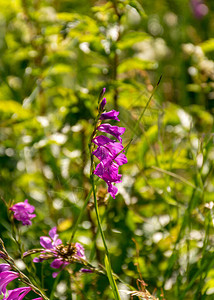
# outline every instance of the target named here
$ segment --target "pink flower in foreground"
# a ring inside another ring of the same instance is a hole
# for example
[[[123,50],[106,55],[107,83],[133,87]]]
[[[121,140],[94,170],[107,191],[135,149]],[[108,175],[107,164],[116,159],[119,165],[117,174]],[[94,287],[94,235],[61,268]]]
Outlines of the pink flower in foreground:
[[[33,258],[33,262],[37,263],[47,259],[54,258],[50,266],[55,269],[59,269],[61,270],[64,268],[73,261],[76,260],[86,259],[83,246],[81,244],[77,243],[69,245],[64,246],[62,243],[61,239],[58,239],[57,228],[55,227],[49,231],[49,237],[45,236],[41,236],[40,239],[40,243],[43,248],[39,257]],[[59,272],[55,272],[51,275],[55,278],[57,276]],[[27,251],[24,255],[24,256],[27,255]]]
[[[32,290],[31,287],[22,287],[18,288],[11,290],[8,291],[8,296],[3,298],[3,300],[21,300]]]
[[[9,283],[20,276],[19,275],[17,272],[9,271],[9,268],[6,268],[6,270],[0,273],[0,294],[2,294],[2,292],[5,296],[6,292],[6,288]]]
[[[0,295],[4,295],[2,300],[22,300],[25,296],[25,295],[29,293],[32,289],[31,287],[22,287],[11,290],[6,290],[7,285],[12,281],[18,278],[19,277],[19,273],[17,272],[11,271],[11,267],[9,264],[3,263],[4,264],[0,264]],[[43,300],[41,297],[40,298],[32,299],[35,300]],[[6,296],[6,294],[8,291],[8,296]]]
[[[34,212],[35,208],[35,207],[29,204],[27,198],[24,202],[20,202],[12,206],[10,209],[11,210],[14,212],[14,218],[19,221],[21,221],[23,225],[32,225],[31,219],[37,216],[35,214],[31,214]]]

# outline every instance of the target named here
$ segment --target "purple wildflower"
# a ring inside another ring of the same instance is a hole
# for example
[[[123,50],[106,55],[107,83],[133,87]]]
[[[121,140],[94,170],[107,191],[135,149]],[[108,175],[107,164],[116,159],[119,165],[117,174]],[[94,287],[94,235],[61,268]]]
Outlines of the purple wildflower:
[[[76,243],[72,245],[68,245],[64,246],[62,243],[61,239],[58,239],[57,228],[55,227],[49,231],[49,236],[51,237],[44,236],[40,237],[40,243],[43,248],[39,257],[34,258],[33,261],[36,263],[41,262],[50,258],[54,258],[50,266],[55,269],[59,269],[61,270],[67,266],[73,259],[79,260],[87,258],[85,256],[84,249],[82,245],[78,243]],[[58,274],[60,272],[55,272],[51,275],[55,278]],[[27,251],[24,255],[24,256],[27,255]]]
[[[123,127],[113,126],[107,123],[99,125],[97,129],[102,132],[107,133],[117,138],[120,142],[117,142],[103,135],[95,137],[92,141],[94,144],[98,146],[96,150],[91,153],[96,156],[100,161],[95,170],[94,169],[94,174],[101,178],[107,183],[108,187],[108,191],[114,199],[118,189],[111,183],[116,183],[121,182],[122,175],[118,173],[120,165],[127,163],[127,159],[124,153],[124,148],[122,144],[122,140],[121,135],[127,130]],[[100,120],[105,120],[110,119],[119,121],[118,116],[119,112],[112,110],[101,114]],[[105,108],[102,104],[105,98],[101,101],[101,109]],[[105,102],[106,105],[106,99]]]
[[[16,279],[19,277],[19,273],[18,272],[10,271],[11,270],[11,266],[9,264],[3,263],[4,264],[0,264],[0,295],[3,294],[4,296],[2,300],[22,300],[25,296],[28,293],[33,289],[30,287],[25,287],[17,288],[12,290],[8,290],[8,296],[6,296],[6,292],[7,292],[6,288],[9,283],[15,279]],[[35,300],[43,300],[43,298],[39,297],[41,298],[32,299]]]
[[[34,212],[35,208],[35,207],[29,204],[27,198],[24,202],[20,202],[12,206],[10,209],[11,210],[14,212],[14,218],[19,221],[21,221],[23,225],[32,225],[31,219],[37,216],[35,214],[31,214]]]

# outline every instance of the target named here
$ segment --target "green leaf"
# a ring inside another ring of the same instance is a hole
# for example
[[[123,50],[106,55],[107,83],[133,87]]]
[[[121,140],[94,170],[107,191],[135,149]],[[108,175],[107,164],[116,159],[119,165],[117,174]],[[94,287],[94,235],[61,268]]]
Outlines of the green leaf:
[[[154,69],[158,66],[157,65],[154,61],[150,61],[142,60],[136,57],[134,58],[129,58],[125,60],[119,65],[118,69],[118,73],[124,73],[130,71],[134,69],[141,70],[150,69]]]
[[[130,32],[125,34],[117,44],[118,48],[122,50],[132,47],[135,43],[141,42],[148,38],[149,37],[147,33],[143,32],[140,32],[132,31]]]
[[[107,256],[106,255],[104,260],[107,274],[112,290],[114,295],[114,297],[116,300],[120,300],[120,297],[118,289],[115,281],[113,277],[111,267]]]

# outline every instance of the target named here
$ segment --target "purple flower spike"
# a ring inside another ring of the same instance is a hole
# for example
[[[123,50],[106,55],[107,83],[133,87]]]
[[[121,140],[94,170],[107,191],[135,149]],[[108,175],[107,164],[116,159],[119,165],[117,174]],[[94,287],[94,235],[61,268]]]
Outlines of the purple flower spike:
[[[122,138],[120,136],[124,133],[126,129],[123,127],[113,126],[109,124],[101,124],[98,128],[99,131],[107,133],[112,135],[117,138],[120,142],[121,144],[122,142]]]
[[[20,287],[22,288],[17,288],[13,290],[9,290],[8,293],[8,297],[4,299],[7,300],[22,300],[26,295],[27,294],[32,290],[31,287]]]
[[[101,120],[111,119],[113,120],[120,121],[117,117],[119,114],[120,113],[114,110],[111,110],[111,111],[104,113],[101,114],[100,119]]]
[[[118,190],[112,183],[116,183],[121,182],[122,175],[118,173],[120,166],[127,163],[127,159],[124,153],[124,148],[122,144],[122,140],[121,135],[127,130],[123,127],[113,126],[106,123],[101,125],[96,129],[102,132],[109,134],[117,138],[120,142],[117,142],[103,135],[96,136],[92,141],[95,145],[99,146],[92,154],[96,156],[100,161],[95,170],[94,169],[94,174],[101,178],[107,183],[108,187],[108,191],[114,199]],[[107,120],[107,119],[120,121],[118,118],[119,112],[113,110],[110,111],[102,114],[101,113],[100,120]],[[101,108],[103,109],[106,103],[105,97],[101,103]]]
[[[10,209],[11,210],[14,212],[14,218],[19,221],[21,221],[23,225],[32,225],[31,219],[37,216],[35,214],[31,214],[34,212],[35,208],[35,207],[29,204],[27,198],[24,202],[20,202],[12,206]]]

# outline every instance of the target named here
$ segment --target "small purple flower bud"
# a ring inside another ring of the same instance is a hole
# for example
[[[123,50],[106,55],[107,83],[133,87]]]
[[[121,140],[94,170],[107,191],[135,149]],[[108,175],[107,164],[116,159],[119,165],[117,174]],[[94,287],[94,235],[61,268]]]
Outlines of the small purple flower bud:
[[[89,269],[82,268],[81,270],[80,268],[80,272],[85,273],[92,273],[93,271]]]
[[[105,86],[100,93],[99,97],[99,101],[102,99],[106,91],[106,90]]]
[[[106,104],[107,103],[106,98],[102,98],[104,99],[102,100],[100,105],[100,109],[103,111]]]

